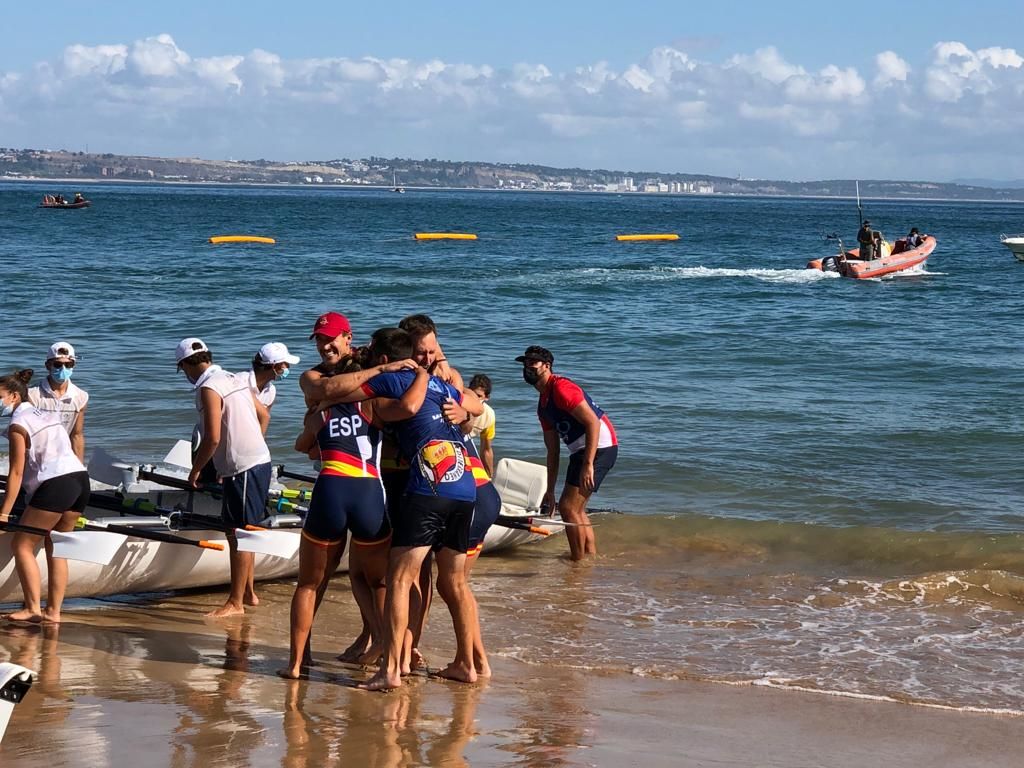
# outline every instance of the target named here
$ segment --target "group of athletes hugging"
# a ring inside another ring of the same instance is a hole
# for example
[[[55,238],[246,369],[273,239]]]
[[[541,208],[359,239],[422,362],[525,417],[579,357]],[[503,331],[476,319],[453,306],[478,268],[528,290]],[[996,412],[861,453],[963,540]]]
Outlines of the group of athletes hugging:
[[[437,564],[436,589],[450,611],[456,639],[455,660],[433,674],[466,683],[490,674],[475,600],[467,579],[489,528],[501,512],[501,498],[491,481],[493,455],[481,457],[471,435],[482,428],[493,436],[494,415],[485,402],[490,393],[490,379],[477,375],[467,387],[438,344],[435,324],[425,315],[408,316],[398,326],[378,329],[366,347],[354,349],[349,319],[333,311],[319,316],[311,332],[321,361],[298,378],[308,411],[294,448],[320,463],[300,537],[298,582],[291,602],[289,663],[278,673],[290,679],[303,676],[311,664],[310,638],[313,619],[351,535],[348,576],[363,621],[359,636],[339,657],[346,661],[380,666],[363,687],[381,691],[402,685],[402,676],[425,664],[418,648],[430,601],[433,561]],[[216,618],[238,614],[259,603],[253,582],[254,555],[240,550],[231,530],[266,521],[272,459],[265,438],[278,383],[301,361],[280,342],[265,343],[254,357],[251,370],[232,374],[214,363],[212,352],[200,338],[190,337],[177,344],[176,363],[194,389],[198,418],[189,481],[197,489],[212,481],[221,484],[222,514],[229,529],[231,587],[225,604],[208,615]],[[83,461],[85,395],[67,381],[76,354],[66,341],[52,347],[42,395],[29,398],[30,370],[0,379],[0,404],[11,417],[12,472],[0,514],[6,518],[24,470],[27,513],[38,527],[61,530],[74,523],[89,497]],[[553,354],[533,345],[518,357],[524,380],[540,392],[538,411],[547,450],[547,489],[543,505],[554,510],[562,441],[570,448],[569,466],[557,508],[565,524],[572,559],[597,554],[586,503],[616,460],[617,439],[609,418],[576,383],[552,372]],[[58,621],[67,567],[48,553],[51,587],[45,612],[40,604],[38,567],[26,590],[25,608],[12,619]],[[11,548],[29,571],[42,537],[19,533]]]

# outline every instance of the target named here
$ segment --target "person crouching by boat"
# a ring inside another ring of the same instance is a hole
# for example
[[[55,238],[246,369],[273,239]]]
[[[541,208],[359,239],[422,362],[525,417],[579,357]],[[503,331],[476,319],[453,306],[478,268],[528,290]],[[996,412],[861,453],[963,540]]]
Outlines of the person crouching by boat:
[[[540,346],[531,346],[515,360],[522,364],[524,381],[537,389],[540,394],[537,410],[547,451],[547,488],[542,505],[553,509],[560,458],[560,439],[566,443],[570,457],[562,493],[557,503],[562,520],[574,524],[566,530],[572,561],[597,554],[595,537],[586,512],[589,497],[598,490],[605,476],[615,463],[618,451],[617,436],[610,420],[585,391],[570,379],[553,373],[554,354]]]
[[[74,452],[84,464],[85,458],[85,443],[84,426],[86,409],[89,397],[88,393],[71,381],[76,364],[76,354],[73,345],[63,341],[58,341],[50,346],[45,365],[48,373],[47,378],[37,386],[28,388],[28,398],[31,404],[43,411],[56,413],[69,435]]]
[[[251,393],[248,374],[232,374],[213,364],[212,353],[203,341],[195,337],[182,340],[176,348],[176,368],[183,371],[196,392],[195,403],[201,422],[201,440],[194,455],[188,482],[198,488],[202,468],[211,460],[223,485],[222,517],[228,528],[227,537],[230,549],[231,587],[226,603],[206,616],[217,618],[244,613],[244,605],[256,606],[259,602],[252,585],[255,554],[240,551],[232,529],[262,524],[267,516],[266,506],[271,476],[271,457],[261,429],[258,409],[264,408]]]
[[[380,470],[383,418],[402,419],[418,411],[426,394],[429,375],[420,367],[412,384],[398,403],[385,399],[331,405],[324,410],[310,409],[294,448],[307,454],[315,444],[319,449],[321,468],[316,481],[301,535],[299,575],[291,606],[290,666],[278,672],[283,677],[296,680],[310,662],[308,645],[312,623],[326,586],[344,551],[347,536],[351,531],[350,576],[352,591],[373,646],[366,653],[370,663],[376,660],[382,650],[384,591],[391,534]],[[355,372],[360,367],[352,360],[338,375]]]
[[[10,417],[11,421],[5,433],[10,445],[9,456],[10,463],[4,499],[0,509],[0,521],[8,521],[19,491],[24,488],[27,502],[18,523],[36,528],[66,532],[73,530],[89,499],[90,489],[88,473],[72,447],[70,439],[56,413],[39,410],[28,401],[27,385],[33,372],[26,369],[0,379],[0,415]],[[19,531],[12,536],[11,547],[24,598],[23,609],[7,615],[8,620],[58,623],[68,579],[68,568],[66,559],[53,557],[53,545],[48,536],[45,541],[48,581],[47,604],[45,610],[41,604],[41,576],[35,554],[42,537]]]
[[[258,411],[262,431],[265,436],[270,420],[270,411],[276,399],[276,385],[272,382],[283,380],[289,376],[291,366],[300,363],[300,357],[291,354],[285,344],[278,342],[270,342],[263,345],[254,357],[251,370],[248,375],[250,387],[255,398],[265,407],[265,411]]]
[[[906,238],[906,246],[907,250],[919,247],[924,241],[924,237],[920,235],[918,227],[912,227]]]

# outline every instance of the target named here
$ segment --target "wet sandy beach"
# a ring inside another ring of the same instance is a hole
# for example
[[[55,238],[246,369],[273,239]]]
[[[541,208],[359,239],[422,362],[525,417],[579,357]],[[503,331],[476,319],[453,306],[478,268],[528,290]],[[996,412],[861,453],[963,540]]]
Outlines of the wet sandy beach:
[[[674,766],[1017,766],[1020,760],[1007,747],[1024,739],[1024,718],[965,713],[812,694],[594,672],[560,665],[555,655],[545,663],[524,663],[502,654],[501,627],[491,626],[494,680],[469,687],[416,676],[401,690],[385,694],[364,692],[353,687],[371,673],[333,660],[356,621],[344,576],[338,578],[316,629],[314,652],[319,663],[309,681],[287,682],[274,675],[287,654],[287,603],[293,586],[286,582],[263,585],[263,604],[245,617],[212,624],[201,615],[220,600],[219,593],[175,594],[147,601],[117,600],[72,602],[61,627],[0,625],[0,657],[39,671],[39,680],[15,712],[0,751],[3,768],[146,765],[179,767],[364,765],[369,766],[457,765]],[[446,662],[452,652],[444,609],[432,614],[428,659],[434,668]]]

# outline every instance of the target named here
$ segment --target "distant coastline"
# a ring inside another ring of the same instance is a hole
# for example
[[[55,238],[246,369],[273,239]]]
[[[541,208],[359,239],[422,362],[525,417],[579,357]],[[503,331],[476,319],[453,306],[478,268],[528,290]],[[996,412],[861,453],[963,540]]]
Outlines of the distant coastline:
[[[0,176],[0,183],[50,185],[55,193],[76,185],[106,185],[226,188],[234,187],[271,189],[280,188],[319,190],[324,192],[337,191],[360,191],[373,192],[390,191],[390,185],[326,185],[316,186],[283,182],[243,182],[119,179],[73,178],[52,178],[34,177],[14,178]],[[405,186],[406,191],[427,193],[448,192],[551,194],[561,194],[630,197],[654,197],[650,194],[625,193],[596,190],[514,189],[504,189],[480,187],[436,186],[423,187]],[[702,198],[725,199],[748,198],[810,200],[855,200],[855,195],[829,195],[738,192],[717,192]],[[973,197],[969,198],[925,197],[892,197],[862,194],[860,198],[864,201],[948,202],[1024,204],[1024,195],[1019,199]],[[658,198],[693,198],[693,194],[679,193],[661,193]]]
[[[801,182],[731,178],[710,175],[548,167],[535,165],[392,158],[345,159],[303,162],[208,160],[196,158],[167,158],[45,150],[0,148],[0,181],[29,182],[53,185],[111,183],[223,186],[306,187],[329,189],[392,189],[396,184],[409,191],[436,190],[561,192],[655,196],[732,197],[793,197],[813,199],[851,199],[859,192],[863,199],[1001,202],[1024,203],[1024,189],[987,187],[953,183],[886,180],[826,180]]]

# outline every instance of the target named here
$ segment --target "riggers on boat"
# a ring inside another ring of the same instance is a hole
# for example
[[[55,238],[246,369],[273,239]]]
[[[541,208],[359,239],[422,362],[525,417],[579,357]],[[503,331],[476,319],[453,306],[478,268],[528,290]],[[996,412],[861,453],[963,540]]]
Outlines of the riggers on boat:
[[[889,249],[883,240],[882,256],[876,259],[860,260],[860,248],[842,251],[838,254],[808,261],[807,268],[827,272],[837,272],[844,277],[859,279],[879,277],[908,270],[923,265],[936,247],[936,239],[929,235],[924,237],[920,245],[915,248],[908,248],[907,239],[900,238]]]
[[[68,598],[123,594],[226,585],[230,579],[229,552],[128,536],[105,565],[69,558]],[[113,483],[94,483],[93,501],[85,512],[93,523],[135,527],[141,532],[171,533],[190,539],[224,543],[225,531],[203,527],[203,518],[219,522],[220,502],[204,494],[194,493],[195,515],[183,514],[177,520],[164,509],[188,500],[189,493],[176,488],[139,479],[138,466],[126,465],[114,468]],[[492,526],[484,540],[484,554],[543,539],[545,535],[563,530],[557,521],[539,516],[538,508],[546,490],[547,474],[545,466],[504,458],[497,464],[494,482],[502,501],[502,512],[516,527]],[[297,545],[290,557],[255,554],[255,579],[294,578],[298,571]],[[0,536],[0,603],[20,600],[22,594],[8,543]],[[299,529],[271,526],[267,534],[279,537],[299,537]],[[41,546],[37,557],[43,577],[42,590],[46,589],[45,555]],[[274,520],[284,525],[301,525],[301,519],[293,515]],[[113,495],[114,484],[123,498],[121,516],[112,510],[110,500],[116,509],[120,497]],[[348,546],[339,570],[347,570]],[[171,464],[163,471],[176,472]],[[95,531],[94,536],[113,535]],[[94,471],[95,454],[89,470]]]

